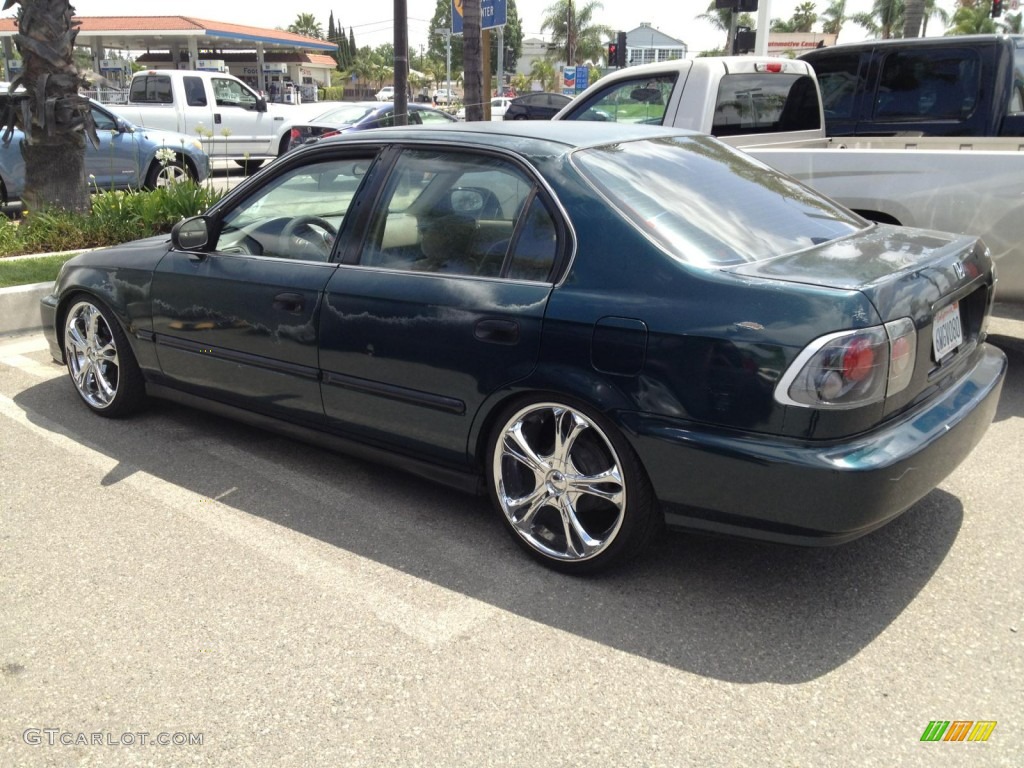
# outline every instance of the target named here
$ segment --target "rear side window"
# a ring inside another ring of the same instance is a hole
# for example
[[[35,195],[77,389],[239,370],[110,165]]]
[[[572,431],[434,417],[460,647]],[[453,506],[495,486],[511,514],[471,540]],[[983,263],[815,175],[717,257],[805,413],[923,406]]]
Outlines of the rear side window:
[[[666,108],[677,78],[677,73],[625,80],[598,93],[570,115],[567,119],[583,121],[604,121],[662,125]]]
[[[874,113],[875,119],[916,121],[927,120],[963,120],[970,116],[977,101],[981,66],[978,53],[967,48],[926,51],[894,51],[883,59]]]
[[[811,76],[779,73],[759,74],[730,74],[722,78],[716,102],[712,131],[714,136],[727,136],[788,131],[818,130],[821,126],[817,91],[814,80]]]
[[[165,76],[145,75],[136,77],[131,82],[129,98],[132,102],[137,103],[169,104],[173,102],[170,78]]]
[[[822,57],[820,61],[814,61],[813,66],[816,72],[826,118],[849,119],[854,117],[855,100],[858,93],[862,88],[859,69],[861,57],[859,53],[848,53],[843,55],[836,55],[829,57]]]

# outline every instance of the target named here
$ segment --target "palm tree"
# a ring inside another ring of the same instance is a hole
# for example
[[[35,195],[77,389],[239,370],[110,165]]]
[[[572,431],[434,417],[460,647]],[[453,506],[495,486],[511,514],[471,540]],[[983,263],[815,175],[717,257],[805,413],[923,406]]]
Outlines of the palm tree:
[[[555,91],[558,87],[558,75],[552,62],[542,59],[535,59],[532,64],[530,75],[530,79],[541,83],[542,89],[546,91]]]
[[[903,27],[903,38],[917,38],[920,34],[925,12],[925,0],[904,0]]]
[[[732,41],[730,37],[732,9],[717,9],[715,0],[711,0],[706,12],[695,17],[698,20],[704,21],[713,27],[725,33],[726,37],[725,45],[722,50],[725,54],[732,50]],[[736,20],[737,26],[746,26],[752,30],[756,29],[756,24],[753,16],[747,12],[738,16]]]
[[[1007,33],[1018,34],[1022,31],[1022,12],[1015,15],[1006,15],[1000,24]]]
[[[854,14],[850,20],[862,27],[877,38],[888,39],[895,37],[894,29],[902,32],[903,0],[874,0],[871,12]]]
[[[952,27],[945,33],[949,35],[959,35],[985,33],[991,33],[997,31],[996,23],[991,17],[991,4],[989,0],[984,0],[971,7],[961,5],[952,16]]]
[[[320,39],[324,37],[322,25],[316,20],[314,14],[310,13],[301,13],[297,15],[295,22],[288,26],[288,31],[295,34],[299,34],[308,37]]]
[[[463,0],[464,75],[464,101],[467,106],[466,121],[479,121],[483,119],[483,73],[480,0]]]
[[[10,83],[11,94],[20,86],[26,89],[28,97],[15,109],[15,99],[10,100],[7,125],[21,128],[24,133],[21,149],[25,162],[25,188],[22,199],[28,210],[52,207],[81,212],[90,210],[90,198],[84,170],[85,134],[98,145],[88,101],[77,93],[88,85],[74,64],[73,53],[78,24],[72,21],[73,11],[69,0],[5,0],[3,10],[19,5],[16,16],[18,31],[12,39],[24,62],[23,72]]]
[[[843,24],[848,18],[846,15],[846,4],[847,0],[834,0],[821,15],[822,23],[822,31],[826,34],[833,34],[838,36],[841,31]]]
[[[950,22],[950,14],[945,10],[937,6],[937,0],[925,0],[924,5],[924,12],[921,35],[922,37],[927,36],[927,29],[929,18],[938,18],[944,27],[948,27]]]
[[[592,23],[594,12],[603,9],[603,5],[596,0],[591,0],[579,8],[574,0],[559,0],[547,8],[541,26],[541,31],[551,31],[553,49],[557,51],[560,57],[564,52],[564,59],[567,64],[580,65],[588,61],[596,62],[602,59],[606,53],[605,42],[613,35],[610,27]]]
[[[818,16],[815,11],[815,2],[803,2],[795,8],[793,15],[791,19],[793,23],[795,32],[799,32],[806,33],[811,31],[812,27],[817,20]]]

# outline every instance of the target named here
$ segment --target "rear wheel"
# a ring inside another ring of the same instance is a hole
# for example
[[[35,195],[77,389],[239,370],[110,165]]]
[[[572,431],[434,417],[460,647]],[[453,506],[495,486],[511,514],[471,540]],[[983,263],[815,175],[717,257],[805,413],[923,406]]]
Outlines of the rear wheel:
[[[658,528],[659,519],[650,483],[631,447],[607,419],[582,407],[553,399],[537,399],[514,405],[501,414],[489,445],[490,494],[514,538],[534,557],[548,566],[566,572],[594,572],[632,558],[648,544]]]
[[[262,166],[265,160],[260,159],[254,160],[248,159],[241,160],[236,160],[235,163],[242,168],[244,173],[247,175],[254,172]]]
[[[93,298],[79,297],[74,302],[64,319],[64,348],[67,367],[73,384],[85,404],[95,413],[110,417],[126,416],[139,409],[145,400],[145,389],[141,372],[126,337],[109,309]]]

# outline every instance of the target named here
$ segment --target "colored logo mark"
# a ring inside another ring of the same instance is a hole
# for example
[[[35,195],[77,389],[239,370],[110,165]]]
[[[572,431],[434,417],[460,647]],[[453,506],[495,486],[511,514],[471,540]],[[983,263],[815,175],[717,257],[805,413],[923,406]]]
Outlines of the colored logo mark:
[[[987,741],[997,724],[997,721],[930,721],[919,741],[927,741],[931,742],[940,741]]]

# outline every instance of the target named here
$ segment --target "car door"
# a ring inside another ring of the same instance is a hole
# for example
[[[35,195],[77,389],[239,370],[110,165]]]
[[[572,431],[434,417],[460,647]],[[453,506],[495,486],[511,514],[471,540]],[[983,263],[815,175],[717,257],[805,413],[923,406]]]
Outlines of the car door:
[[[248,153],[256,155],[277,154],[270,151],[270,142],[275,132],[273,117],[269,112],[257,110],[257,95],[239,82],[229,78],[213,77],[211,81],[215,101],[213,113],[212,139],[214,151],[209,154],[215,159],[219,150],[233,156],[239,156]]]
[[[216,212],[210,223],[214,239],[204,252],[169,252],[161,261],[153,277],[153,329],[161,369],[167,383],[241,407],[291,419],[322,420],[323,410],[320,395],[318,348],[322,291],[338,266],[330,258],[338,231],[344,228],[347,212],[375,158],[375,151],[361,148],[350,152],[339,150],[326,159],[323,153],[294,160],[237,203]]]
[[[96,128],[99,145],[94,147],[91,142],[86,141],[85,162],[87,178],[91,191],[99,191],[114,188],[137,187],[142,185],[145,169],[140,169],[139,139],[134,133],[122,132],[116,118],[109,112],[94,104],[91,108],[92,115]]]
[[[567,235],[549,200],[528,172],[508,160],[466,150],[413,148],[401,151],[385,185],[363,243],[354,246],[328,284],[320,324],[324,408],[333,425],[365,441],[456,465],[465,463],[470,425],[488,395],[531,373],[539,354],[542,321],[555,273],[566,247]]]

